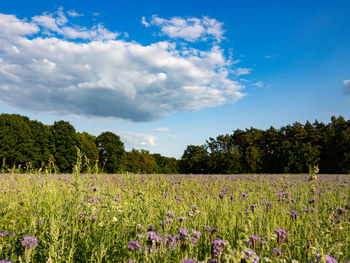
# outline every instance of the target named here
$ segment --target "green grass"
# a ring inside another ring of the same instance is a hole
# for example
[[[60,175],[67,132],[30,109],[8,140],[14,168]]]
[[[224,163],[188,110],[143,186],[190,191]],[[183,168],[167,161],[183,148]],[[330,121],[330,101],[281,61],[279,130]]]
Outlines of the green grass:
[[[224,262],[238,262],[244,256],[243,251],[247,249],[253,250],[259,256],[261,261],[279,262],[284,259],[288,262],[294,260],[305,262],[316,259],[316,254],[329,255],[341,262],[350,259],[350,208],[343,214],[335,215],[337,208],[350,206],[350,177],[346,175],[320,175],[315,184],[315,193],[311,192],[306,175],[138,175],[80,175],[78,168],[73,175],[10,174],[0,175],[0,231],[7,231],[0,238],[0,258],[20,262],[129,262],[129,258],[136,262],[181,262],[185,257],[205,262],[215,257]],[[178,235],[178,228],[188,229],[189,236],[170,246],[166,244],[167,237]],[[25,255],[25,247],[20,243],[25,236],[37,237],[38,245]],[[224,240],[226,244],[224,252],[217,256],[212,253],[211,244],[217,238]],[[155,232],[161,234],[165,240],[153,244],[149,238],[149,226],[156,228]],[[278,242],[276,228],[284,228],[289,235],[288,240]],[[138,241],[142,249],[133,251],[127,248],[131,240]],[[192,230],[200,231],[201,235],[195,245],[191,242]],[[247,241],[256,233],[261,239],[250,245]],[[168,211],[172,211],[175,215],[172,222],[167,223]],[[279,249],[283,254],[277,257],[272,251],[273,247]],[[299,211],[300,215],[294,218],[290,215],[291,210]],[[214,233],[207,232],[207,227],[219,229]],[[277,193],[288,193],[283,200]],[[265,205],[269,201],[274,202],[270,209]],[[187,217],[183,222],[178,221],[179,217]],[[310,203],[315,196],[319,201]],[[241,194],[247,193],[246,201]],[[150,252],[147,246],[152,248],[154,252]]]

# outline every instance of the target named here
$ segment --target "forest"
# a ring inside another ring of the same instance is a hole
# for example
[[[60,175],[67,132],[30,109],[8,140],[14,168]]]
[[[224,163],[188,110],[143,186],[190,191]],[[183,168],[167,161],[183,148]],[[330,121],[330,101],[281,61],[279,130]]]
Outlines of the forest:
[[[182,173],[187,174],[233,174],[256,173],[308,173],[311,167],[318,166],[321,173],[330,174],[350,173],[350,120],[346,120],[341,116],[337,117],[333,116],[328,124],[316,121],[312,124],[308,121],[304,124],[296,122],[291,125],[284,126],[277,129],[273,127],[265,130],[253,128],[243,130],[237,129],[230,134],[220,135],[215,138],[210,138],[202,145],[188,145],[180,159],[166,157],[159,154],[153,154],[146,150],[132,149],[130,152],[126,151],[123,143],[118,135],[111,132],[104,132],[97,136],[84,132],[80,133],[67,121],[57,121],[52,125],[46,125],[38,121],[16,114],[0,114],[0,156],[2,173],[16,169],[23,173],[36,169],[51,169],[56,173],[70,173],[76,161],[78,149],[85,154],[85,169],[95,169],[94,172],[117,173],[170,174]]]

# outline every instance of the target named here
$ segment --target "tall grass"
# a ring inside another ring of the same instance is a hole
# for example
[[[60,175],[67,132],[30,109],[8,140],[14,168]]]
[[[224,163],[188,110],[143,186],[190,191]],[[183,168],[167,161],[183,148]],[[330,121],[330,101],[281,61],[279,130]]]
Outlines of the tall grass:
[[[306,175],[125,175],[109,175],[79,174],[83,164],[78,162],[72,175],[33,174],[9,174],[1,175],[0,206],[0,258],[17,262],[127,262],[131,261],[136,262],[240,262],[244,258],[249,262],[280,262],[290,262],[327,261],[331,257],[341,262],[350,259],[350,186],[350,178],[346,175],[320,175],[312,188]],[[38,243],[30,249],[30,258],[26,257],[27,248],[22,242],[25,236],[35,237]],[[283,236],[277,234],[276,229],[286,230],[287,235]]]

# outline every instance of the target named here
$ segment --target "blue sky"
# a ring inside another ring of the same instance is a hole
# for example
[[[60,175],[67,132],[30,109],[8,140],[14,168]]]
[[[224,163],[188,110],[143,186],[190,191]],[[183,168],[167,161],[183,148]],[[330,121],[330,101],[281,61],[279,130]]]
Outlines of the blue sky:
[[[204,144],[206,139],[238,129],[254,127],[264,129],[273,126],[277,128],[297,121],[303,123],[307,120],[329,122],[332,115],[350,118],[350,1],[181,1],[52,1],[15,1],[2,2],[0,9],[0,113],[18,113],[48,124],[61,119],[69,121],[79,131],[86,131],[95,135],[108,130],[120,135],[128,150],[132,148],[142,148],[168,156],[180,157],[188,144],[199,145]]]

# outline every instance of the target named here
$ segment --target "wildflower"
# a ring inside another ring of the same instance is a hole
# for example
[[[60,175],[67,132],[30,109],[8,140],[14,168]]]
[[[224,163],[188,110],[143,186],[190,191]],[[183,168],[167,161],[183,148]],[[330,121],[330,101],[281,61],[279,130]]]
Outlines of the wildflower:
[[[275,248],[273,248],[272,251],[276,256],[278,256],[282,255],[282,253],[279,249]]]
[[[289,214],[293,219],[296,219],[299,215],[300,217],[300,213],[298,211],[292,210],[291,211]]]
[[[37,246],[37,243],[38,241],[35,237],[27,236],[21,241],[23,242],[21,242],[23,246],[25,246],[26,249],[31,249]]]
[[[299,263],[299,261],[293,259],[291,262],[294,263]]]
[[[9,260],[0,260],[0,263],[13,263],[13,261]]]
[[[100,227],[103,227],[104,225],[105,224],[101,221],[99,224]]]
[[[240,196],[245,200],[249,199],[247,197],[249,196],[245,193],[242,193]]]
[[[140,245],[137,241],[131,240],[128,245],[128,249],[132,251],[136,251],[136,250],[140,251],[141,250],[141,246]]]
[[[220,230],[216,227],[212,228],[208,226],[207,227],[206,225],[205,230],[211,234],[212,235],[219,231]]]
[[[118,221],[117,217],[113,217],[112,221],[113,219],[113,222],[117,222]]]
[[[285,229],[279,228],[275,230],[275,232],[277,235],[278,240],[278,244],[280,245],[285,242],[289,242],[288,241],[289,234],[284,230]]]
[[[8,235],[8,232],[6,231],[0,231],[0,237],[4,237],[4,236]]]
[[[338,261],[332,257],[328,255],[325,255],[325,262],[328,263],[338,263]]]
[[[198,242],[199,236],[200,238],[201,233],[200,231],[193,230],[192,235],[192,236],[191,240],[193,245],[194,245]]]
[[[187,219],[186,218],[186,217],[180,217],[177,219],[181,222],[182,222]]]
[[[154,226],[150,225],[147,229],[147,231],[154,231],[152,232],[156,231],[156,228]]]
[[[251,250],[247,249],[245,250],[244,251],[245,259],[249,262],[253,263],[257,263],[259,262],[259,258],[255,252]]]
[[[187,236],[188,236],[188,232],[187,229],[181,228],[179,228],[178,231],[179,235],[181,240],[186,240]]]
[[[338,215],[344,214],[348,211],[347,210],[341,207],[338,207],[337,210]]]
[[[198,260],[185,258],[181,260],[181,263],[197,263],[197,261]]]
[[[175,216],[174,212],[169,210],[167,214],[168,217],[172,218],[176,217]]]
[[[211,250],[214,256],[217,257],[221,254],[222,254],[226,246],[226,242],[223,240],[219,238],[216,238],[215,240],[211,242],[211,246],[212,248]]]
[[[257,241],[261,239],[259,236],[259,235],[255,234],[256,235],[251,235],[250,239],[247,241],[249,245],[254,245],[255,248],[256,242]]]
[[[267,262],[271,262],[271,261],[268,257],[264,257],[263,259],[262,257],[262,261]]]

